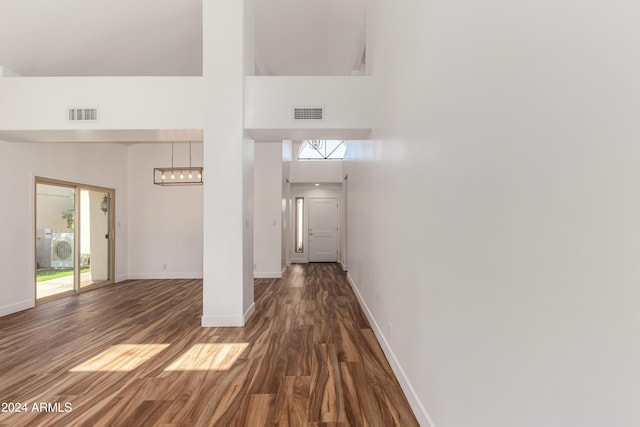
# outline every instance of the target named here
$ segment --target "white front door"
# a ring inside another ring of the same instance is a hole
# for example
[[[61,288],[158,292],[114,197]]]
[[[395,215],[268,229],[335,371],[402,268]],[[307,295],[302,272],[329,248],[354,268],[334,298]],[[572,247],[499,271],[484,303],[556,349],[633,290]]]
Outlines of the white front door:
[[[309,215],[308,220],[309,226],[308,230],[309,258],[310,262],[338,262],[338,198],[309,198]]]

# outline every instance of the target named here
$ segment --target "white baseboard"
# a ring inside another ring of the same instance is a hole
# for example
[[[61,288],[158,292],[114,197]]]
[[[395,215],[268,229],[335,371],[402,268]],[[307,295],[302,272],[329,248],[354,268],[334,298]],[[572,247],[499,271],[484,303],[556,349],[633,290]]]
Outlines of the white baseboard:
[[[282,278],[282,273],[280,272],[254,272],[254,278]]]
[[[0,316],[5,316],[11,314],[28,309],[35,307],[34,301],[30,300],[26,300],[20,302],[1,307],[0,308]]]
[[[358,299],[389,362],[399,382],[420,425],[426,427],[435,427],[434,423],[418,397],[410,381],[404,371],[371,311],[363,298],[349,273],[347,273],[347,278]]]
[[[201,327],[240,327],[244,326],[244,318],[241,314],[237,316],[201,316]]]
[[[116,283],[122,282],[130,279],[129,278],[127,275],[119,275],[121,276],[116,276],[115,280],[115,284]]]
[[[244,320],[243,327],[249,319],[253,314],[255,311],[255,302],[253,302],[244,314],[243,319]]]
[[[348,267],[347,266],[344,262],[340,261],[341,266],[343,271],[346,272],[348,271]]]
[[[203,277],[202,272],[188,272],[186,273],[183,272],[179,273],[137,273],[129,274],[128,279],[131,280],[141,280],[164,279],[202,279]]]

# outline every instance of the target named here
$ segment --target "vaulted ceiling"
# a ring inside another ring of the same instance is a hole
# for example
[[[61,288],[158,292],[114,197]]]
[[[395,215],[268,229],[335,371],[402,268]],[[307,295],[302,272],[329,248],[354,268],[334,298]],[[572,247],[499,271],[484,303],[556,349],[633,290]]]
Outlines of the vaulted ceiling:
[[[202,74],[202,0],[0,0],[0,66],[24,76],[195,76]],[[364,0],[256,0],[256,73],[263,75],[347,75],[361,72],[364,47]]]
[[[202,25],[201,0],[54,0],[0,0],[0,64],[24,76],[77,76],[200,75],[202,67]]]
[[[365,28],[364,17],[365,0],[257,0],[256,5],[256,62],[257,74],[268,75],[347,75],[362,72],[365,43]]]

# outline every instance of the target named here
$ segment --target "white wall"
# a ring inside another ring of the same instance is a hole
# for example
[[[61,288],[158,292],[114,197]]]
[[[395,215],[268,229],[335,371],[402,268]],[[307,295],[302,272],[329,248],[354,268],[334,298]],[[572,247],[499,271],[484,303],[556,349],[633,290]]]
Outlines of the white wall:
[[[339,261],[342,267],[343,271],[348,271],[348,221],[349,215],[348,206],[349,194],[348,189],[349,185],[348,178],[346,175],[342,182],[340,210],[340,226],[339,241],[340,245],[339,252]]]
[[[281,261],[281,270],[284,271],[285,267],[290,264],[291,258],[291,248],[292,242],[290,238],[291,234],[291,185],[289,177],[290,171],[290,167],[292,160],[292,140],[282,140],[282,174],[281,219],[282,224],[281,239],[281,248],[282,252]]]
[[[203,81],[200,77],[16,77],[14,78],[0,78],[0,130],[123,129],[202,129],[204,120],[203,98]],[[99,120],[95,122],[68,122],[68,107],[99,107]]]
[[[639,4],[620,0],[605,2],[496,1],[428,2],[372,0],[369,10],[368,65],[375,81],[377,104],[372,141],[351,144],[345,169],[349,177],[349,274],[366,304],[383,345],[423,426],[429,414],[437,427],[640,426],[640,309],[640,223],[639,160],[640,58],[637,54]]]
[[[129,225],[129,279],[169,278],[202,278],[203,231],[203,186],[161,186],[153,184],[153,168],[171,166],[171,143],[141,143],[131,145],[128,149]],[[174,166],[189,166],[189,143],[174,143]],[[202,143],[191,143],[192,166],[202,166]],[[217,183],[208,181],[205,168],[203,176],[205,184],[215,187]]]
[[[242,258],[243,265],[242,275],[242,304],[243,322],[246,322],[255,309],[254,300],[254,220],[255,216],[254,209],[254,175],[255,143],[245,131],[242,143],[243,151],[242,167],[243,221],[243,225],[242,241],[243,245]]]
[[[242,159],[242,175],[243,179],[242,188],[243,197],[242,202],[244,225],[242,237],[243,241],[243,252],[242,303],[243,325],[255,311],[254,296],[254,278],[253,274],[254,260],[254,207],[253,203],[254,195],[254,161],[255,157],[254,138],[241,126],[243,130],[242,141],[243,154]],[[255,0],[243,0],[242,37],[242,71],[241,76],[247,76],[255,73]],[[241,98],[244,94],[244,87],[241,82]],[[217,56],[219,52],[210,52]],[[221,100],[223,107],[226,100]],[[230,0],[230,4],[237,3]]]
[[[12,70],[4,66],[0,66],[0,77],[19,77],[19,74],[16,73]]]
[[[282,176],[283,172],[282,155],[282,142],[263,143],[255,143],[254,160],[254,278],[279,278],[282,274],[282,229],[281,225],[282,207]]]
[[[292,142],[292,160],[289,167],[289,178],[292,183],[341,183],[343,179],[343,171],[342,160],[312,161],[299,161],[298,156],[300,141]]]
[[[320,161],[296,161],[291,161],[289,174],[289,178],[292,183],[332,183],[341,182],[343,177],[342,173],[343,171],[341,160]]]
[[[252,76],[245,79],[245,92],[244,123],[255,139],[269,141],[285,139],[320,138],[329,139],[366,137],[371,127],[373,95],[371,81],[368,76],[348,77],[298,77]],[[294,107],[324,107],[324,120],[293,120],[293,111]]]
[[[127,181],[127,148],[119,144],[34,144],[0,142],[0,192],[4,200],[4,208],[0,213],[0,223],[5,224],[3,235],[4,244],[0,245],[0,267],[4,275],[0,285],[0,316],[34,306],[34,269],[35,243],[34,194],[35,190],[34,177],[38,176],[112,188],[116,189],[116,281],[126,278],[128,267],[128,227],[127,216],[128,204]]]

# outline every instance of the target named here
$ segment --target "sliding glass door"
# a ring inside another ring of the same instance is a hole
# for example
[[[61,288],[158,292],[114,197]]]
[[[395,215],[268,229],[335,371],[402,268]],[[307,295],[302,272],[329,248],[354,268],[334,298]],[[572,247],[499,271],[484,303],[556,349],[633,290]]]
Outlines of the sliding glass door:
[[[110,257],[111,243],[110,216],[111,196],[109,192],[84,189],[80,189],[80,217],[81,221],[80,246],[80,288],[109,282],[111,278]]]
[[[74,187],[36,183],[36,297],[39,299],[73,293],[75,281],[75,264],[74,260],[75,236],[75,199],[76,191]]]
[[[113,283],[113,255],[112,208],[115,190],[39,178],[36,181],[36,198],[35,203],[36,233],[36,299],[40,302],[76,293],[95,286]]]

